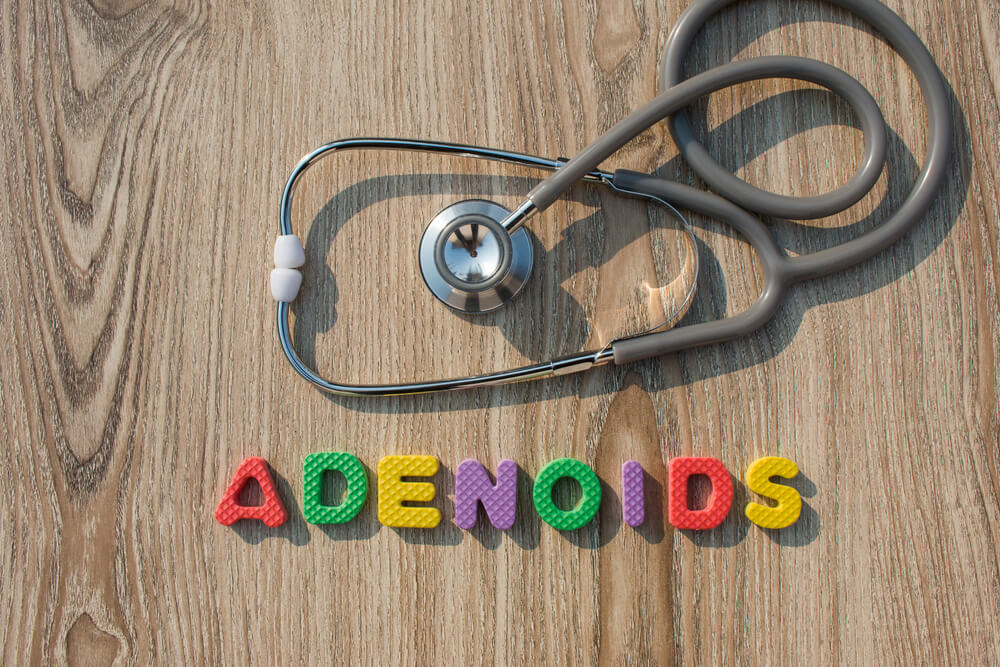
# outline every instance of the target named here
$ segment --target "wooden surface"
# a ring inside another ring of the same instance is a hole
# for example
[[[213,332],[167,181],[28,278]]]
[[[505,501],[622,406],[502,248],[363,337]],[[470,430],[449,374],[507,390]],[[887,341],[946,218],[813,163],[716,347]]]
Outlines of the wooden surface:
[[[239,3],[52,0],[0,3],[0,140],[3,144],[0,258],[2,469],[0,621],[4,663],[537,663],[988,664],[1000,661],[1000,415],[998,411],[998,123],[1000,14],[991,0],[891,1],[928,44],[954,91],[957,149],[947,188],[920,227],[889,251],[855,270],[796,288],[768,327],[747,339],[626,367],[508,388],[435,397],[367,400],[329,399],[299,380],[279,351],[267,282],[280,188],[298,157],[326,140],[355,135],[422,137],[497,146],[549,156],[570,155],[655,92],[659,50],[686,1],[469,3]],[[487,319],[459,318],[434,301],[419,280],[414,251],[424,224],[439,207],[470,194],[514,203],[537,174],[420,157],[360,154],[333,161],[306,177],[294,216],[307,249],[306,285],[294,309],[296,344],[305,358],[332,377],[372,381],[488,369],[581,349],[652,318],[643,286],[672,286],[683,269],[683,242],[671,217],[584,187],[532,223],[539,263],[530,288],[513,306]],[[892,128],[890,167],[871,196],[846,214],[804,225],[771,221],[781,243],[796,253],[826,247],[879,223],[907,193],[925,149],[924,115],[914,80],[897,57],[862,24],[820,3],[746,3],[713,19],[689,60],[690,71],[757,54],[808,54],[844,68],[874,92]],[[861,134],[843,103],[788,81],[740,85],[697,106],[695,124],[716,156],[754,184],[790,194],[820,193],[846,180],[860,155]],[[433,531],[395,530],[378,525],[372,495],[357,520],[340,527],[309,527],[302,518],[301,465],[307,452],[351,450],[372,470],[385,453],[426,453],[441,458],[436,486],[445,521]],[[662,510],[666,461],[687,454],[719,457],[736,477],[736,503],[723,527],[700,534],[672,530]],[[724,226],[697,217],[703,282],[687,323],[737,312],[754,297],[760,280],[750,249]],[[606,497],[595,523],[562,535],[538,521],[527,492],[540,466],[561,455],[582,458],[604,479]],[[491,467],[508,457],[522,468],[518,521],[512,531],[459,530],[452,521],[453,470],[469,456]],[[795,459],[806,506],[798,525],[773,534],[743,518],[743,470],[760,454]],[[215,524],[211,514],[239,461],[253,454],[269,459],[292,518],[280,529]],[[660,125],[607,162],[696,183]],[[649,474],[650,517],[639,531],[620,523],[620,464],[640,460]]]

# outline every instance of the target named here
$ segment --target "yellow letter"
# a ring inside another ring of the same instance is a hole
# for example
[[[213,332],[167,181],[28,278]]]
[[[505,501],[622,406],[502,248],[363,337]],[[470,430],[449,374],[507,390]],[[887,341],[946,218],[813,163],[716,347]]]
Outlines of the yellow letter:
[[[441,517],[439,510],[432,507],[412,507],[403,505],[403,501],[428,502],[435,498],[435,486],[429,482],[402,482],[401,477],[431,477],[438,471],[438,461],[435,456],[403,455],[383,457],[379,462],[377,467],[378,489],[378,518],[383,525],[395,527],[432,528],[439,524]]]
[[[764,497],[777,501],[777,506],[770,507],[751,502],[746,505],[745,514],[753,523],[763,528],[778,529],[790,526],[798,520],[801,510],[801,496],[796,489],[771,482],[770,478],[776,476],[786,478],[794,478],[798,473],[797,465],[791,460],[780,457],[763,457],[753,462],[746,471],[746,484],[748,489]]]

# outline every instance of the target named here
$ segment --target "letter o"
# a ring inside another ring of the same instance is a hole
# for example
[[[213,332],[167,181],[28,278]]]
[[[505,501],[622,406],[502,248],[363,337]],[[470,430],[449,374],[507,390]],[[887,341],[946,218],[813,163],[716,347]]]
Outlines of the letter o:
[[[534,506],[539,515],[547,524],[561,531],[574,530],[584,526],[593,519],[600,505],[602,492],[599,479],[592,469],[578,459],[562,458],[550,462],[540,470],[535,480],[532,493]],[[582,491],[582,498],[572,510],[561,510],[552,499],[552,491],[557,481],[566,477],[572,478],[580,484]]]

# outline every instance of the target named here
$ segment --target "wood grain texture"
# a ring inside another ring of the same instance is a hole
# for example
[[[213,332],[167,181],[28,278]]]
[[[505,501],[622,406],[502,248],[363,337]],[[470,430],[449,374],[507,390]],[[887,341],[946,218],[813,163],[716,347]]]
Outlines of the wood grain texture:
[[[998,190],[1000,13],[990,0],[889,2],[927,43],[953,89],[957,150],[946,190],[918,229],[889,251],[854,270],[795,288],[772,323],[750,338],[623,368],[481,392],[388,400],[329,399],[299,381],[278,350],[267,281],[279,193],[298,156],[329,139],[359,135],[422,137],[505,147],[549,156],[570,155],[655,92],[659,50],[686,0],[367,3],[16,0],[0,3],[0,183],[0,245],[1,417],[0,632],[4,664],[546,663],[989,664],[1000,661],[1000,479]],[[467,194],[515,201],[535,175],[452,160],[366,154],[336,159],[306,177],[294,215],[307,249],[306,285],[294,309],[296,346],[327,375],[347,379],[403,378],[490,368],[584,348],[650,316],[636,285],[668,285],[680,269],[679,234],[670,218],[584,187],[532,224],[540,259],[531,286],[515,305],[483,320],[456,317],[429,298],[415,266],[415,241],[436,209]],[[831,245],[878,224],[907,194],[926,145],[919,91],[900,59],[861,23],[819,2],[752,2],[713,19],[689,59],[690,71],[753,55],[785,53],[817,57],[847,70],[875,94],[892,129],[889,167],[873,194],[849,212],[805,226],[770,220],[781,243],[797,253]],[[790,81],[735,86],[696,105],[694,123],[714,154],[748,181],[787,194],[817,193],[846,180],[860,155],[861,135],[844,103]],[[336,449],[354,451],[371,470],[385,453],[434,453],[442,525],[429,532],[379,526],[371,499],[352,524],[310,527],[302,519],[301,465],[307,452]],[[737,482],[735,507],[721,528],[698,535],[672,530],[663,509],[666,461],[682,454],[717,456],[737,476],[759,455],[783,455],[798,462],[806,507],[798,525],[775,534],[750,526],[740,511],[750,494]],[[458,530],[449,510],[455,466],[469,456],[488,466],[509,457],[522,467],[517,524],[510,532]],[[748,247],[721,224],[697,218],[703,283],[688,322],[734,313],[753,299],[761,280]],[[540,523],[529,502],[530,480],[545,462],[564,455],[591,463],[606,485],[598,521],[563,535]],[[238,463],[251,454],[269,459],[292,518],[281,529],[216,525],[211,514]],[[696,184],[660,125],[616,155],[606,166],[648,170]],[[638,459],[648,472],[650,519],[637,531],[620,522],[620,464]]]

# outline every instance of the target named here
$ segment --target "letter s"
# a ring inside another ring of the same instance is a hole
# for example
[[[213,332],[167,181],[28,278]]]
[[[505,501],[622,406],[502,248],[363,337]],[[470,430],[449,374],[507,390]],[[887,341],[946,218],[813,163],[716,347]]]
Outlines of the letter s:
[[[800,516],[802,502],[800,494],[796,489],[770,481],[771,477],[793,478],[798,475],[798,467],[793,461],[780,457],[763,457],[753,462],[747,469],[746,482],[748,489],[766,498],[776,501],[777,505],[767,506],[751,502],[746,505],[745,514],[753,523],[763,528],[780,529],[794,524]]]

